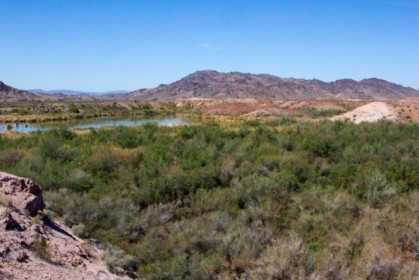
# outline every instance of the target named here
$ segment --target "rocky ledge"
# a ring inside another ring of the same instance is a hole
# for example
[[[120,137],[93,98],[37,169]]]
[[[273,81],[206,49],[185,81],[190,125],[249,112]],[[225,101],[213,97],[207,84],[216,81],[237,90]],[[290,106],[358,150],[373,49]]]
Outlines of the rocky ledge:
[[[0,279],[117,279],[114,275],[109,272],[106,266],[101,260],[99,251],[74,235],[69,228],[57,221],[53,221],[43,214],[44,204],[42,193],[42,188],[31,180],[0,172]]]

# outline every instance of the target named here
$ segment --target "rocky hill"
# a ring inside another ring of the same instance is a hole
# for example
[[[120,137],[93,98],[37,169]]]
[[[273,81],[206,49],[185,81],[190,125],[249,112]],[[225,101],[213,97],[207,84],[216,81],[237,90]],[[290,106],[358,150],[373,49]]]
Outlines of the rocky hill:
[[[111,279],[116,277],[110,273],[100,259],[98,251],[94,248],[90,247],[72,233],[70,229],[57,221],[53,221],[42,214],[44,207],[41,187],[31,180],[0,172],[0,279]]]
[[[7,85],[0,81],[0,101],[3,102],[33,101],[36,100],[46,101],[47,100],[53,101],[74,100],[94,100],[96,99],[92,96],[84,94],[72,94],[68,93],[54,92],[36,91],[34,92],[17,89],[13,87]]]
[[[128,99],[151,100],[175,100],[193,98],[214,98],[218,99],[231,98],[271,98],[287,100],[343,99],[398,99],[408,97],[415,97],[419,96],[419,91],[411,88],[406,87],[375,78],[362,80],[358,82],[354,80],[346,79],[334,81],[329,83],[318,80],[310,80],[287,78],[288,79],[265,74],[249,74],[236,72],[228,73],[222,73],[214,71],[198,71],[176,82],[166,85],[162,85],[153,89],[141,89],[133,92],[126,96]]]
[[[25,101],[31,100],[38,99],[37,95],[34,94],[27,91],[17,89],[7,85],[0,81],[0,101],[4,102]]]

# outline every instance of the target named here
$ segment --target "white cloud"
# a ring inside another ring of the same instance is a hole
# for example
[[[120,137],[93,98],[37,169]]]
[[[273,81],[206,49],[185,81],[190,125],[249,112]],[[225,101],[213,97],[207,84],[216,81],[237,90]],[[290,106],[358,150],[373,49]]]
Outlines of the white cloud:
[[[200,47],[208,51],[221,51],[221,48],[210,43],[203,43],[199,46],[202,46]]]

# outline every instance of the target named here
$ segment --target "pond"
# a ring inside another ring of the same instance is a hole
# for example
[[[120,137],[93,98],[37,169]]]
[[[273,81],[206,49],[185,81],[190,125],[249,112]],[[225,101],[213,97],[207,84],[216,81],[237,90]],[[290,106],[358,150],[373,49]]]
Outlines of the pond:
[[[185,119],[175,118],[151,119],[137,119],[117,118],[101,117],[99,118],[84,119],[65,121],[55,121],[39,123],[14,123],[12,124],[0,123],[0,132],[12,131],[22,133],[27,133],[39,131],[46,131],[64,126],[69,128],[76,129],[88,129],[92,128],[95,129],[103,127],[130,126],[140,126],[149,123],[154,123],[165,126],[172,125],[176,125],[187,124],[191,122]]]

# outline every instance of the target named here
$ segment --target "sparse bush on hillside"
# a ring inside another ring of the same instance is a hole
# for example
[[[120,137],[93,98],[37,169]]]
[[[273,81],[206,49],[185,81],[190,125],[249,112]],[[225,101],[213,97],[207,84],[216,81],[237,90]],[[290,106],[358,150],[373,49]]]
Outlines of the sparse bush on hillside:
[[[30,245],[29,249],[34,253],[40,258],[48,262],[52,262],[52,258],[51,254],[50,249],[46,240],[42,238],[38,238]]]
[[[105,249],[103,256],[103,259],[106,263],[109,269],[112,273],[119,274],[124,271],[135,271],[138,265],[138,264],[134,257],[126,254],[125,252],[117,247],[112,245],[108,245]]]

